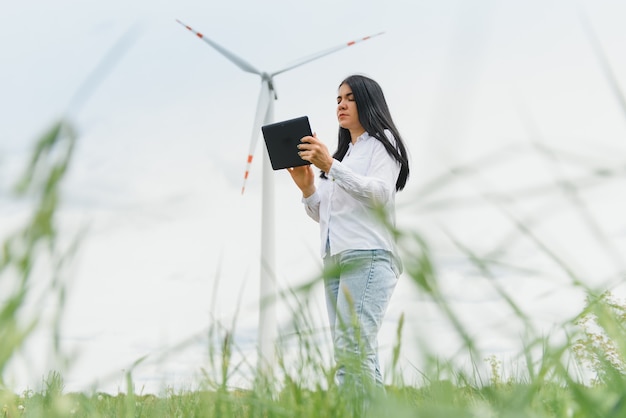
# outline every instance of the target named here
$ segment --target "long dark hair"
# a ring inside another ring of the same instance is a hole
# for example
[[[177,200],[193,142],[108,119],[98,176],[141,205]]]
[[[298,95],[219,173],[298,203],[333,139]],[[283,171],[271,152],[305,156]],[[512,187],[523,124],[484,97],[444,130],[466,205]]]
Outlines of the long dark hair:
[[[345,84],[350,87],[356,104],[360,123],[365,130],[384,145],[388,153],[398,161],[401,166],[399,175],[396,184],[396,191],[401,190],[405,187],[409,174],[408,154],[404,143],[393,121],[381,87],[377,82],[365,76],[359,75],[351,75],[341,82],[339,86]],[[348,150],[351,139],[350,130],[339,127],[337,151],[333,154],[333,158],[342,161]],[[395,140],[395,146],[389,140],[385,134],[385,130],[389,130]],[[326,173],[321,172],[321,177],[326,179]]]

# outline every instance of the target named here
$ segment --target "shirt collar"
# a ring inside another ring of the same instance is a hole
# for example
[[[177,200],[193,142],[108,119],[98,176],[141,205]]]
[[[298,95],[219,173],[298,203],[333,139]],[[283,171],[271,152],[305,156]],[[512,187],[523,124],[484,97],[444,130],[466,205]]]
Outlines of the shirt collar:
[[[358,137],[354,143],[354,144],[351,141],[349,145],[354,145],[359,142],[360,141],[368,139],[370,136],[366,130],[365,132]]]

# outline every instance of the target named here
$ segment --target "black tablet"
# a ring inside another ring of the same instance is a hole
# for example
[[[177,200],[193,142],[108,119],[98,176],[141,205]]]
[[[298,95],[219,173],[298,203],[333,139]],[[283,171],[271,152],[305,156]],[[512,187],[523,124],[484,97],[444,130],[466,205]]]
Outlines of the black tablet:
[[[297,166],[308,165],[311,163],[301,159],[299,155],[297,146],[301,143],[301,137],[312,136],[312,133],[307,115],[296,118],[263,126],[261,127],[273,170],[277,170]]]

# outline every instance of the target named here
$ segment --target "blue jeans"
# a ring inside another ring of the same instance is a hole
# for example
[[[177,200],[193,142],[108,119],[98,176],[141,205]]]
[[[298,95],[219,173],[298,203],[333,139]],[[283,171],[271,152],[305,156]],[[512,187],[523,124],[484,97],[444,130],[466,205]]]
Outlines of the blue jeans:
[[[334,344],[334,354],[337,365],[336,380],[339,386],[343,386],[347,379],[361,387],[375,383],[379,387],[383,387],[383,380],[379,365],[377,336],[398,278],[398,269],[390,252],[383,250],[349,250],[333,256],[325,256],[324,261],[324,277],[328,315]]]

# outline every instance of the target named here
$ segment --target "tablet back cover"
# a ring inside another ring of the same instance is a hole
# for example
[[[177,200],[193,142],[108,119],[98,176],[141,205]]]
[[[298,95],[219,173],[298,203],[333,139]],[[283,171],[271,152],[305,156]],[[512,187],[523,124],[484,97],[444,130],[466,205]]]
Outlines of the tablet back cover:
[[[298,153],[298,146],[302,137],[312,135],[309,121],[307,116],[304,116],[262,126],[262,131],[272,166],[273,170],[277,170],[297,166],[308,165],[311,163],[301,159]]]

